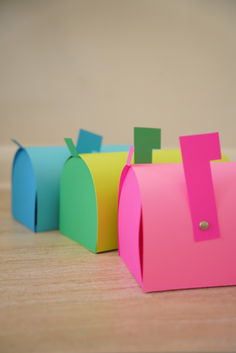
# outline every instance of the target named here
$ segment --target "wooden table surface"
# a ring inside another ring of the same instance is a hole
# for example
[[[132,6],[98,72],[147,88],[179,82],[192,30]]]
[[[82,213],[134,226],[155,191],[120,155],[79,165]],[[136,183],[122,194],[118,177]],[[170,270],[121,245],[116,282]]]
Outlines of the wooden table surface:
[[[1,189],[0,196],[0,353],[17,352],[29,353],[40,352],[46,353],[97,352],[236,352],[236,287],[175,291],[147,294],[143,294],[135,280],[123,264],[116,251],[95,255],[61,234],[57,231],[35,234],[12,219],[10,212],[10,191]]]

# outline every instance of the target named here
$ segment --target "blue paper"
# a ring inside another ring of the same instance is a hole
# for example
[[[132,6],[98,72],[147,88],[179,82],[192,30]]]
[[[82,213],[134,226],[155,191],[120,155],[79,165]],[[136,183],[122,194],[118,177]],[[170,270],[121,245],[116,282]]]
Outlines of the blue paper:
[[[16,154],[13,167],[12,180],[12,216],[32,230],[36,232],[58,229],[59,219],[58,220],[59,210],[59,193],[60,177],[64,163],[69,156],[69,152],[67,148],[62,146],[57,146],[53,147],[36,147],[20,148]]]
[[[39,147],[29,147],[25,148],[20,145],[17,141],[13,140],[19,147],[14,158],[12,170],[12,213],[13,217],[33,231],[39,232],[59,229],[59,196],[60,178],[65,161],[71,156],[67,146]],[[84,130],[80,130],[77,146],[76,150],[80,153],[100,152],[98,151],[106,152],[129,151],[129,145],[111,145],[101,146],[102,140],[102,136],[94,134]]]
[[[36,191],[36,181],[31,161],[29,156],[26,150],[20,147],[17,152],[15,156],[13,167],[12,178],[12,213],[13,217],[33,231],[35,231],[35,221]]]
[[[101,148],[101,152],[116,152],[129,151],[131,145],[103,145]]]
[[[88,131],[81,129],[80,128],[80,133],[78,137],[77,146],[76,144],[76,149],[78,153],[85,153],[100,152],[103,137],[99,135],[94,134]]]
[[[66,146],[40,147],[31,147],[23,148],[17,141],[13,140],[19,147],[14,158],[12,172],[12,213],[13,217],[22,223],[27,227],[33,231],[38,232],[58,229],[59,225],[59,194],[60,178],[64,163],[70,155],[68,148]],[[83,137],[78,139],[78,149],[88,153],[95,148],[100,149],[101,136],[82,130],[79,134]]]

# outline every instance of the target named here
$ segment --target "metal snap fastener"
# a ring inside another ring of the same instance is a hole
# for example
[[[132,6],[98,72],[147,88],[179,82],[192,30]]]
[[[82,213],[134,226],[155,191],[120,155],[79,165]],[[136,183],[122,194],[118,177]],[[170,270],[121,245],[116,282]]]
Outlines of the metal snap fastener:
[[[207,221],[201,221],[199,225],[200,229],[203,230],[207,230],[209,227],[209,225]]]

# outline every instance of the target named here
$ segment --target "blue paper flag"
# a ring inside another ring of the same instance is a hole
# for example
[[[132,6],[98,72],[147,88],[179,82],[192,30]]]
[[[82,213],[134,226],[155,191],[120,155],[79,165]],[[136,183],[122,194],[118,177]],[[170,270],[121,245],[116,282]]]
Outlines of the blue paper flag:
[[[76,144],[76,149],[78,153],[85,153],[100,152],[103,137],[99,135],[94,134],[88,131],[81,129],[80,128],[80,133],[78,137],[77,146]]]

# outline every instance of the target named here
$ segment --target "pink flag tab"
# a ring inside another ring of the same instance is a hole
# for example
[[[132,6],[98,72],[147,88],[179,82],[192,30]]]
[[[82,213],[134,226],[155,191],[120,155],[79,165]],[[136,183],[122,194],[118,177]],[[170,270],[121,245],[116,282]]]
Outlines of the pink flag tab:
[[[129,151],[126,164],[128,166],[130,166],[132,159],[134,151],[134,147],[135,146],[131,145]]]
[[[179,137],[181,149],[186,183],[193,229],[194,239],[196,241],[201,241],[219,238],[220,236],[215,196],[213,185],[210,161],[213,160],[221,159],[221,153],[219,137],[219,133],[212,133],[207,134]]]

